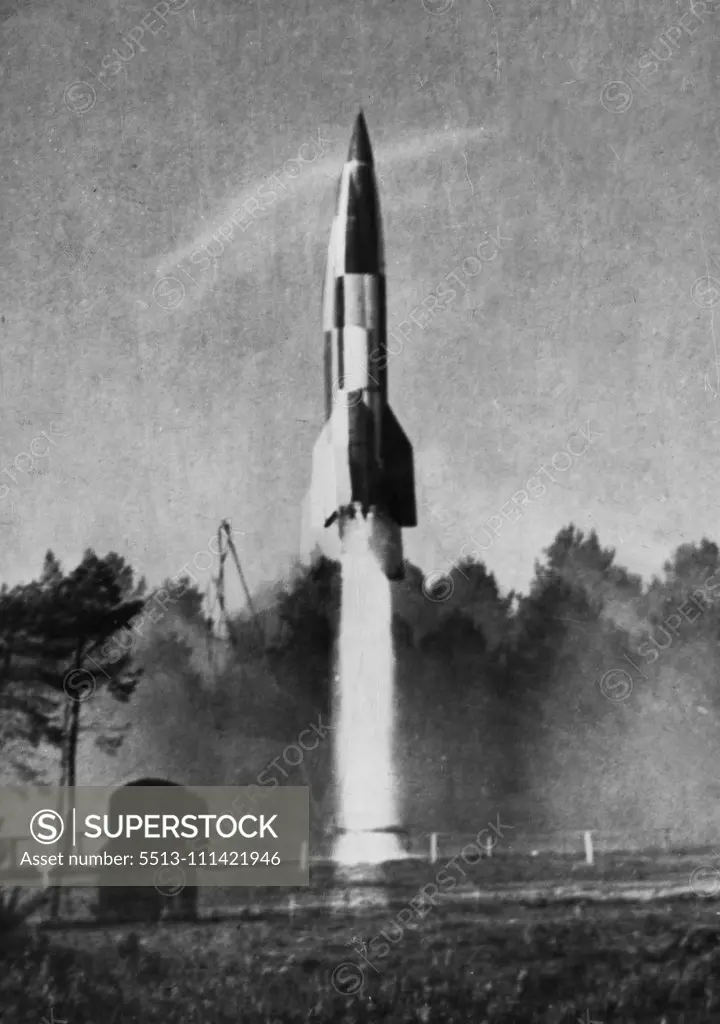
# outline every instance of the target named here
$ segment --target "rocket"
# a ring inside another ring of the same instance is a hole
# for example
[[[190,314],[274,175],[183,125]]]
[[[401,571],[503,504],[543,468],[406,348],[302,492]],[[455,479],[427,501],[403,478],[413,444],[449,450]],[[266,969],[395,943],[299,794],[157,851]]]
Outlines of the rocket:
[[[304,510],[304,546],[334,557],[344,539],[349,521],[362,517],[368,524],[371,547],[389,580],[400,580],[404,575],[401,528],[416,526],[417,521],[412,447],[388,404],[386,285],[382,228],[373,156],[363,113],[359,113],[339,183],[335,216],[331,227],[323,299],[325,423],[313,451],[311,483]]]

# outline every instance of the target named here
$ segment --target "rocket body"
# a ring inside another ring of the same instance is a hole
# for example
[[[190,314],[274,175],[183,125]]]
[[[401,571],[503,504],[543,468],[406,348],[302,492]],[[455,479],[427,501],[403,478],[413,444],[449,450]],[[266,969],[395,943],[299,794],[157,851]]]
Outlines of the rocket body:
[[[363,114],[359,114],[339,185],[336,213],[331,228],[323,300],[325,400],[325,423],[313,453],[312,479],[305,510],[305,546],[335,557],[338,549],[327,533],[335,530],[341,544],[349,521],[361,517],[369,523],[372,547],[389,579],[400,579],[404,576],[401,528],[417,525],[412,447],[388,404],[386,326],[386,284],[380,209],[372,155]]]

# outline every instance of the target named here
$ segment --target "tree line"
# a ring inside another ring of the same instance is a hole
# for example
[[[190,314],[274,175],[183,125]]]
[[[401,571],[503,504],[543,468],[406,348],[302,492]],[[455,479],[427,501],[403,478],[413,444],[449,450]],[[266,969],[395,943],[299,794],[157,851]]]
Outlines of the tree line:
[[[669,722],[690,722],[690,733],[675,730],[665,743],[677,776],[713,748],[718,705],[720,557],[717,545],[707,540],[679,547],[657,577],[646,583],[618,563],[615,551],[571,524],[560,531],[538,561],[527,593],[503,593],[495,577],[481,562],[467,560],[452,569],[452,593],[427,596],[421,570],[407,563],[405,580],[394,587],[393,623],[399,697],[408,727],[423,736],[440,709],[457,730],[458,745],[487,743],[487,722],[502,730],[503,748],[488,769],[488,779],[518,791],[539,775],[561,784],[552,747],[559,732],[568,735],[566,750],[578,756],[581,742],[617,763],[631,760],[628,742],[652,756],[658,742],[642,730],[662,712]],[[51,551],[37,580],[0,590],[0,735],[3,775],[28,781],[38,778],[37,751],[44,751],[42,781],[75,785],[79,735],[86,728],[108,755],[118,750],[132,723],[132,703],[138,686],[183,688],[195,719],[205,715],[211,727],[221,728],[235,716],[251,719],[256,733],[287,738],[318,713],[329,715],[332,695],[332,653],[340,606],[339,566],[326,560],[295,571],[291,578],[255,594],[256,618],[241,610],[229,622],[233,645],[210,631],[203,596],[189,580],[164,582],[162,604],[122,557],[112,552],[101,558],[89,549],[76,569],[65,572]],[[128,705],[129,719],[120,729],[95,714],[96,694]],[[48,751],[54,752],[57,770],[47,779]]]

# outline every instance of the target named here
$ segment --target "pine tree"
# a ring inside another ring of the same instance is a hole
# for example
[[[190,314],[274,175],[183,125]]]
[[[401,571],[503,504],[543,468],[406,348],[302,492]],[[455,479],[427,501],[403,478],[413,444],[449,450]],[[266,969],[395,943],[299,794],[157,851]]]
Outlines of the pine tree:
[[[76,764],[82,705],[104,686],[118,701],[128,701],[140,678],[138,670],[133,667],[131,650],[111,660],[97,653],[116,632],[128,626],[143,608],[144,579],[135,583],[132,568],[114,552],[101,559],[89,548],[77,568],[66,576],[52,552],[48,550],[40,579],[29,584],[0,591],[0,641],[2,645],[1,708],[5,713],[5,729],[37,745],[43,741],[61,747],[61,782],[73,788],[76,782]]]
[[[92,657],[117,631],[126,627],[143,608],[144,579],[135,584],[132,570],[118,554],[110,553],[102,560],[89,548],[77,568],[66,576],[51,550],[47,552],[39,581],[0,591],[0,642],[2,646],[2,674],[0,678],[0,710],[4,711],[5,730],[22,748],[24,739],[38,747],[43,740],[61,751],[61,785],[69,788],[69,807],[73,804],[82,705],[104,686],[117,700],[128,701],[141,676],[133,666],[131,650],[112,660]],[[53,888],[51,916],[59,916],[61,889]]]

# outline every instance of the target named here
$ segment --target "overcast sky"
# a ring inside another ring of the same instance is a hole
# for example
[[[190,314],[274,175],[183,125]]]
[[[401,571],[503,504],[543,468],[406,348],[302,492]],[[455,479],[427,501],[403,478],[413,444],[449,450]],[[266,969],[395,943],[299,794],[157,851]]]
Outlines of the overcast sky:
[[[376,160],[386,243],[389,328],[412,324],[389,367],[391,403],[415,450],[420,526],[405,533],[407,555],[424,569],[447,568],[471,536],[488,546],[484,525],[545,466],[545,489],[504,522],[484,557],[504,588],[526,588],[536,558],[564,523],[594,526],[626,565],[648,577],[681,542],[717,537],[717,491],[713,467],[719,443],[713,285],[691,289],[720,256],[717,222],[717,18],[708,13],[652,75],[637,63],[685,9],[665,2],[652,11],[632,0],[608,13],[586,0],[544,5],[478,0],[422,0],[186,3],[175,12],[136,3],[59,1],[0,5],[2,141],[0,415],[2,581],[35,577],[48,546],[71,568],[86,547],[119,551],[154,584],[193,563],[225,516],[232,520],[250,586],[282,577],[299,547],[300,509],[323,416],[321,288],[336,187],[357,111],[364,108]],[[423,320],[417,307],[444,284],[458,296]],[[584,447],[577,432],[590,424],[594,443],[579,457],[556,454]],[[243,231],[228,218],[254,196]],[[28,472],[30,446],[46,455]],[[621,78],[633,92],[603,88]],[[193,570],[204,587],[210,573]]]

